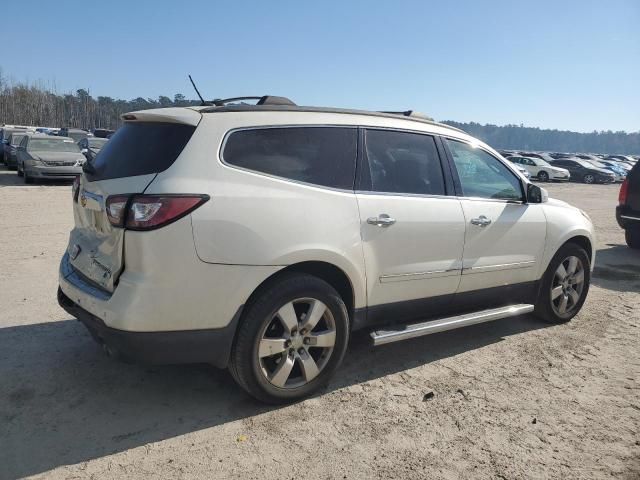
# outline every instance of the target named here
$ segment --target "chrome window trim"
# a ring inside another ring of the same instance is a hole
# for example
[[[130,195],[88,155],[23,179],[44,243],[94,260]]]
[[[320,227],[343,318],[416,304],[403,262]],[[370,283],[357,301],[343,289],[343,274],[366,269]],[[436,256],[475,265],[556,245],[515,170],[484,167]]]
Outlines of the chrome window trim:
[[[242,167],[237,166],[229,163],[224,159],[224,150],[229,137],[234,133],[239,131],[290,128],[337,128],[358,129],[359,125],[309,124],[285,124],[281,125],[263,125],[239,127],[231,129],[226,132],[218,151],[218,159],[223,166],[235,170],[289,183],[342,193],[347,193],[354,194],[354,189],[344,189],[306,182],[279,176]],[[354,184],[355,182],[355,171],[357,160],[357,142],[356,144],[356,156],[354,159]]]
[[[640,217],[636,217],[627,215],[622,215],[621,213],[620,217],[624,219],[633,220],[635,220],[640,221]]]

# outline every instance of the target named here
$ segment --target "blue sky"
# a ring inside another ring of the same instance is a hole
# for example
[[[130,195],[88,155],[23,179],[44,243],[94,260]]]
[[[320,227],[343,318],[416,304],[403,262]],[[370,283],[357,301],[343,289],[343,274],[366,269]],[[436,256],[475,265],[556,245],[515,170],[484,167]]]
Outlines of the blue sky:
[[[181,92],[189,98],[195,97],[186,77],[191,72],[206,98],[269,94],[288,96],[298,104],[376,109],[416,109],[436,118],[499,124],[516,124],[581,131],[608,130],[640,131],[640,0],[575,1],[571,0],[491,1],[328,1],[306,2],[188,1],[56,1],[7,2],[2,9],[3,54],[0,64],[5,77],[32,82],[40,80],[62,92],[85,88],[92,94],[123,98],[169,96]]]

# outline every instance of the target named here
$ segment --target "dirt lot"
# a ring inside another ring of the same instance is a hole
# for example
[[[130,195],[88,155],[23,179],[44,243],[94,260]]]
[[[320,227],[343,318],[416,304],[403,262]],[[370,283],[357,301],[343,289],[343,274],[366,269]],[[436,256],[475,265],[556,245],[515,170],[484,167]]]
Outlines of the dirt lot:
[[[376,348],[369,346],[365,332],[355,336],[344,365],[326,391],[310,400],[282,408],[265,407],[251,400],[235,386],[227,373],[204,366],[150,367],[121,364],[106,357],[81,325],[56,305],[57,267],[72,222],[69,185],[24,186],[13,173],[0,169],[0,472],[2,480],[30,476],[53,478],[504,478],[640,478],[640,252],[629,251],[614,218],[618,186],[547,185],[551,195],[586,209],[596,225],[598,236],[597,267],[585,309],[568,325],[548,326],[530,317],[505,320]]]

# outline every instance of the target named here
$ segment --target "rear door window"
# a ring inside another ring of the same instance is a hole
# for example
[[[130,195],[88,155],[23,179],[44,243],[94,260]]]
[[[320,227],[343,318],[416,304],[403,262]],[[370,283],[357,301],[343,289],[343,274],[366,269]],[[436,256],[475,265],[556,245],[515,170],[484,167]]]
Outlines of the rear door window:
[[[105,145],[92,163],[96,173],[86,173],[90,181],[103,180],[158,173],[168,169],[176,160],[188,142],[195,130],[195,126],[172,123],[144,122],[128,123],[121,127]]]
[[[222,155],[223,161],[230,165],[253,171],[297,181],[328,187],[353,190],[357,149],[357,128],[331,127],[276,127],[270,128],[239,130],[232,132],[227,138]]]
[[[372,191],[389,193],[435,195],[445,195],[445,190],[443,172],[434,138],[429,135],[389,130],[377,130],[371,129],[366,131],[366,153],[370,171]]]

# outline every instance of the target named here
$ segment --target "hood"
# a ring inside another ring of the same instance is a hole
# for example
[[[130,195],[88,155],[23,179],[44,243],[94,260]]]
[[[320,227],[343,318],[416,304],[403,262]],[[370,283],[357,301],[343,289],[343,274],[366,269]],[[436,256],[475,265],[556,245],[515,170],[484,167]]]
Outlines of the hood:
[[[549,205],[554,206],[568,208],[577,208],[564,201],[550,197],[546,203]]]
[[[75,162],[79,161],[83,162],[87,159],[79,152],[35,152],[30,154],[34,159],[44,162]]]
[[[550,168],[552,171],[565,173],[569,173],[570,172],[566,169],[561,167],[551,166],[550,167]],[[546,168],[548,167],[543,167]]]

